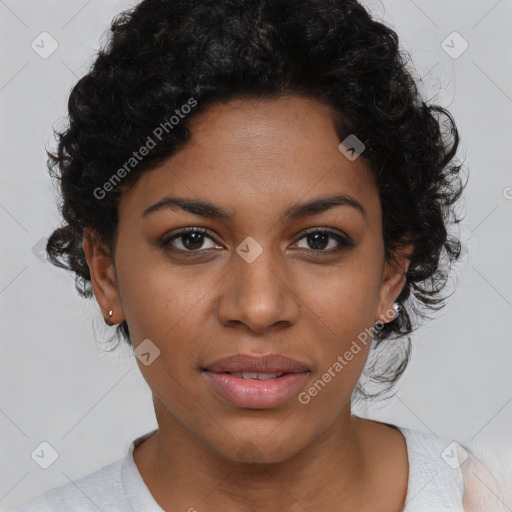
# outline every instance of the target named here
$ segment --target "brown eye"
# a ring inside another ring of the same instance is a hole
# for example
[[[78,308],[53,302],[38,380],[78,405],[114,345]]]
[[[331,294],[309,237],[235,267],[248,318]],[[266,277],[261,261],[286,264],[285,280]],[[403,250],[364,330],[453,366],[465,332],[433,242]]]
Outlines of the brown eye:
[[[316,252],[322,252],[329,253],[338,252],[346,248],[354,247],[353,242],[336,232],[328,230],[321,230],[317,229],[308,232],[306,235],[299,239],[299,241],[306,240],[307,245],[306,249]]]
[[[162,240],[161,246],[168,249],[186,252],[199,252],[200,249],[211,249],[217,247],[217,245],[214,239],[208,235],[206,230],[201,228],[188,228],[179,231],[171,236]],[[206,239],[210,240],[215,244],[211,247],[204,247]],[[177,241],[182,247],[177,247],[174,245]]]

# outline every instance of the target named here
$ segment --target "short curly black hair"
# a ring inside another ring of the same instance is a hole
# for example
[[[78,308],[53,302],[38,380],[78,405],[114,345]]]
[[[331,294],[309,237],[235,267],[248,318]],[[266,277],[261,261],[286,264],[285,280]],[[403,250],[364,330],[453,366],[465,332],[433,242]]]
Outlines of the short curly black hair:
[[[292,94],[315,99],[331,108],[340,142],[353,133],[368,147],[362,154],[373,168],[380,193],[383,215],[383,235],[387,258],[409,243],[413,246],[405,285],[398,299],[403,306],[397,318],[374,332],[377,342],[410,334],[419,318],[443,306],[447,296],[442,295],[452,263],[460,257],[461,242],[447,230],[449,222],[459,222],[453,208],[464,187],[460,178],[461,165],[455,158],[460,137],[451,114],[442,107],[424,103],[411,72],[407,68],[408,59],[394,30],[373,19],[366,9],[354,0],[146,0],[113,19],[108,40],[100,49],[90,71],[76,83],[69,97],[69,126],[62,132],[55,131],[59,146],[55,153],[47,151],[50,175],[60,181],[62,200],[59,206],[65,223],[51,234],[46,247],[51,263],[75,272],[76,287],[82,297],[92,296],[89,268],[83,250],[84,228],[92,228],[110,251],[115,248],[118,218],[117,205],[123,191],[133,185],[144,171],[150,170],[171,156],[189,137],[189,122],[210,105],[239,97],[270,99]],[[149,136],[154,143],[146,156],[127,170],[126,164],[137,149],[148,145]],[[104,186],[123,165],[122,179],[118,186]],[[127,321],[123,321],[116,330],[131,345]],[[408,361],[404,361],[390,380],[397,380]]]

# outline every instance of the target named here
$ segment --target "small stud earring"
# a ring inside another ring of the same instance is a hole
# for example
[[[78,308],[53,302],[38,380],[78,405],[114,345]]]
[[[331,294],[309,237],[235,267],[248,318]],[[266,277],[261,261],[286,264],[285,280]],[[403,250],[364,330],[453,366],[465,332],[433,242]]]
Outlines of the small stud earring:
[[[110,318],[111,319],[113,315],[113,310],[109,310],[108,313],[108,317],[104,319],[105,323],[110,326],[115,325],[111,322]]]
[[[395,310],[397,317],[401,308],[401,304],[397,302],[394,302],[393,307],[393,309]]]

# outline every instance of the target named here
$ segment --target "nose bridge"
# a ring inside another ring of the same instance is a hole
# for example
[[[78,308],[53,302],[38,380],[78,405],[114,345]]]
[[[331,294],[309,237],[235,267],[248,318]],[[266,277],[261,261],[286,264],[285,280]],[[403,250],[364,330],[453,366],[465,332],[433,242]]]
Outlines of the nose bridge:
[[[280,273],[278,259],[273,254],[271,249],[267,248],[252,261],[248,261],[241,257],[235,258],[234,264],[237,280],[237,284],[241,289],[245,289],[247,296],[263,294],[270,298],[277,295],[281,295],[283,286],[282,279],[278,277]]]
[[[295,296],[291,291],[293,283],[287,283],[289,276],[283,264],[282,258],[277,257],[271,247],[264,247],[249,237],[237,247],[232,263],[233,267],[227,277],[229,284],[224,296],[220,297],[219,310],[219,317],[223,323],[236,321],[244,323],[254,331],[262,331],[276,323],[286,321],[294,324],[299,309]]]

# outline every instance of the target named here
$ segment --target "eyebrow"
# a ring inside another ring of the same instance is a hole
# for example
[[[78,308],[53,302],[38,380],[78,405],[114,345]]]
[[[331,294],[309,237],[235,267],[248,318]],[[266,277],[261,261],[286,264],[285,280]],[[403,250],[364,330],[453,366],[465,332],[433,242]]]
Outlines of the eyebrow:
[[[235,215],[232,211],[225,209],[210,202],[203,200],[167,196],[145,209],[142,215],[143,219],[152,213],[166,209],[170,209],[174,210],[178,208],[183,210],[207,218],[218,219],[229,221],[233,219]],[[294,220],[308,216],[318,214],[337,206],[348,206],[358,211],[366,218],[366,213],[361,203],[354,198],[345,194],[337,194],[332,196],[320,197],[307,202],[297,203],[289,207],[282,215],[280,221],[287,221]]]

